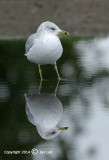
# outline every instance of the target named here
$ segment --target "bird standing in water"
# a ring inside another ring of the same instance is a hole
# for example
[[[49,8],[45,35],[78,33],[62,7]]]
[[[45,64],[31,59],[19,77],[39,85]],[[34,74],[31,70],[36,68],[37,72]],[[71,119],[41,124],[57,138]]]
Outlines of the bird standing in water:
[[[54,65],[54,67],[56,71],[58,78],[58,80],[61,80],[56,63],[57,60],[61,57],[63,50],[62,45],[58,36],[58,35],[63,34],[68,35],[70,34],[66,31],[62,30],[55,24],[47,21],[48,22],[43,22],[38,28],[36,32],[36,33],[33,34],[28,38],[25,46],[27,59],[32,62],[38,64],[41,81],[43,80],[42,75],[42,71],[40,67],[40,65],[43,65],[50,64]]]

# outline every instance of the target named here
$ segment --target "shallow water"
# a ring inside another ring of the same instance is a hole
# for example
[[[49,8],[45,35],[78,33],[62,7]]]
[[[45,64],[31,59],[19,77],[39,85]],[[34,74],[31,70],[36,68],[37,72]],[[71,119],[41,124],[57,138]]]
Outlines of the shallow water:
[[[54,68],[50,65],[42,66],[43,73],[43,77],[49,80],[42,83],[42,87],[40,90],[40,79],[37,65],[28,61],[24,55],[24,48],[25,40],[9,41],[0,41],[0,115],[0,159],[3,160],[9,159],[14,160],[14,159],[27,160],[62,160],[108,160],[109,158],[109,85],[109,38],[81,39],[77,38],[71,39],[62,39],[62,42],[64,49],[63,55],[57,63],[61,77],[66,79],[58,83]],[[64,127],[69,127],[68,129],[58,130]]]

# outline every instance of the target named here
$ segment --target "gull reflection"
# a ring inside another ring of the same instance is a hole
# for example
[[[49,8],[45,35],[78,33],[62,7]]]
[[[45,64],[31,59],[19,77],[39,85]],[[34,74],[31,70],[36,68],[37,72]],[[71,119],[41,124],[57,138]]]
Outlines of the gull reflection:
[[[51,139],[55,137],[62,131],[68,129],[68,127],[60,128],[59,129],[58,125],[62,117],[63,111],[63,107],[61,102],[56,96],[56,94],[52,93],[42,93],[36,94],[38,93],[35,93],[31,94],[25,94],[26,102],[26,112],[28,119],[32,124],[36,126],[38,132],[41,137],[47,140]]]

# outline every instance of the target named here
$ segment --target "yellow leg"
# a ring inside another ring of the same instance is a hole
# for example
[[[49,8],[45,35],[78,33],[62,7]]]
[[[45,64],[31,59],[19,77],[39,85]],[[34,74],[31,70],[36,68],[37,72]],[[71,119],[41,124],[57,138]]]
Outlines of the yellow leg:
[[[58,72],[58,69],[56,64],[55,62],[54,67],[55,68],[58,78],[59,82],[61,80],[60,76]]]
[[[38,65],[39,69],[39,73],[40,75],[41,81],[47,81],[47,80],[42,78],[42,71],[40,67],[40,65]]]
[[[39,72],[41,80],[42,82],[42,71],[40,67],[40,65],[38,65],[39,67]]]

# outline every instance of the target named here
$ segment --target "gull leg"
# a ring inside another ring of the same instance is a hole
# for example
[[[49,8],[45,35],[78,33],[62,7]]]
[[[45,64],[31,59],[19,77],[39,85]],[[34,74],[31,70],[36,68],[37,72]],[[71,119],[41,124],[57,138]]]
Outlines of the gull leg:
[[[55,62],[54,67],[55,68],[58,78],[59,82],[61,80],[58,70],[56,63]]]
[[[39,72],[41,80],[42,82],[42,71],[40,67],[40,65],[38,65],[39,69]]]
[[[38,65],[39,69],[39,73],[40,75],[41,81],[47,81],[47,80],[42,78],[42,71],[40,65]]]

